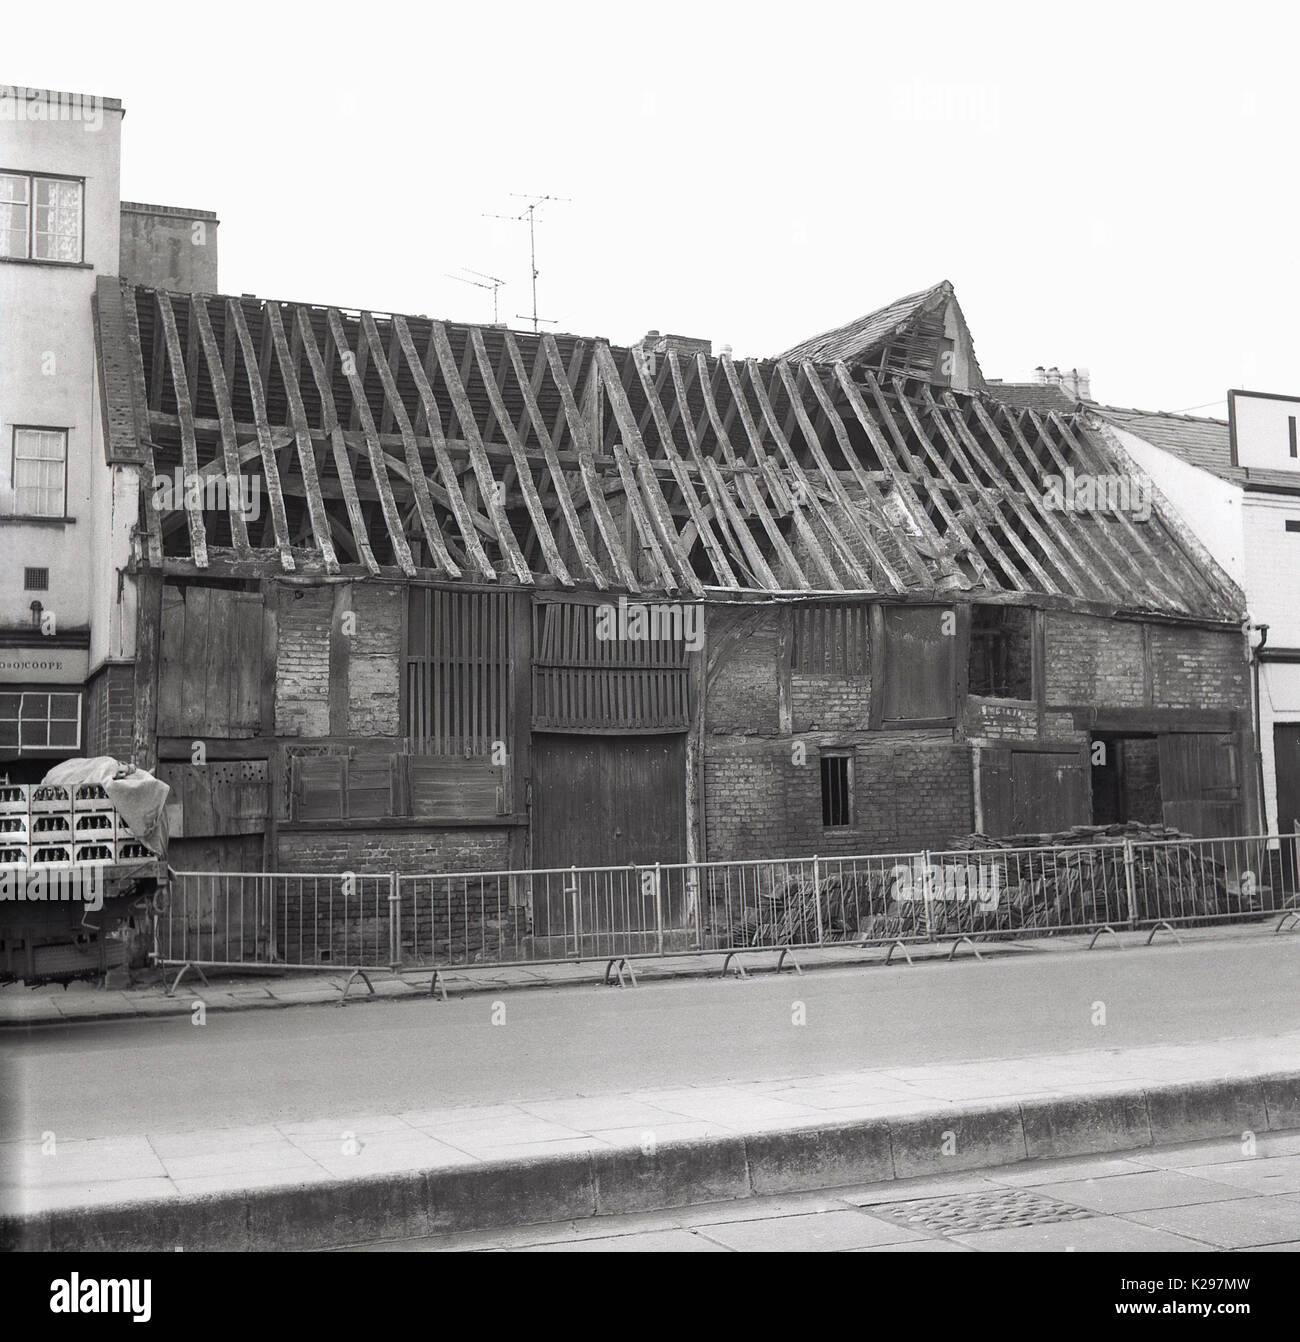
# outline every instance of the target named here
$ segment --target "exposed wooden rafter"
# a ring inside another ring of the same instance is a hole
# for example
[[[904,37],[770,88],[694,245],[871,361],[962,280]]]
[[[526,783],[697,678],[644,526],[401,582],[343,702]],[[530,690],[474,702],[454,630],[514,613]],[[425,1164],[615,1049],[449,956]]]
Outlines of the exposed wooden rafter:
[[[1155,511],[1144,521],[1117,510],[1081,513],[1047,506],[1044,474],[1115,470],[1115,453],[1083,416],[1016,413],[997,402],[862,365],[719,358],[669,347],[651,354],[598,341],[251,299],[206,299],[122,286],[125,317],[114,326],[120,375],[105,392],[123,398],[115,423],[133,425],[141,446],[142,486],[152,495],[154,475],[179,471],[187,487],[181,509],[169,520],[143,510],[144,555],[149,566],[188,563],[201,570],[216,552],[226,568],[336,575],[348,570],[468,584],[500,584],[681,596],[846,593],[1032,602],[1034,598],[1206,619],[1236,619],[1241,593]],[[254,529],[238,508],[250,477],[264,489],[268,514]],[[229,530],[203,501],[203,485],[225,483]]]

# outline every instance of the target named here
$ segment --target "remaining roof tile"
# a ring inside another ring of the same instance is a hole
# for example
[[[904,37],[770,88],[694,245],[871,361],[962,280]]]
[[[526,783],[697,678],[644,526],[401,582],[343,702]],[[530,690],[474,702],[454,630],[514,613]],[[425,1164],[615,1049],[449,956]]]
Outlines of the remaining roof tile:
[[[885,343],[907,327],[919,316],[932,310],[953,294],[953,285],[946,280],[930,288],[899,298],[887,306],[857,318],[848,323],[801,342],[783,353],[780,357],[792,361],[811,360],[815,362],[857,361],[872,349]]]

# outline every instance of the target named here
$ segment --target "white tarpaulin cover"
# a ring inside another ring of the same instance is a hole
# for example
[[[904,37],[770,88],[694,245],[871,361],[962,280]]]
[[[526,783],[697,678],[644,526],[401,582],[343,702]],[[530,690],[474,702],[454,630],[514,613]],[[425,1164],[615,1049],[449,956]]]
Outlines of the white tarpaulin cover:
[[[165,855],[169,835],[164,809],[170,792],[169,786],[146,771],[111,757],[70,759],[51,768],[41,782],[45,784],[73,787],[86,783],[100,784],[135,837],[155,854]]]

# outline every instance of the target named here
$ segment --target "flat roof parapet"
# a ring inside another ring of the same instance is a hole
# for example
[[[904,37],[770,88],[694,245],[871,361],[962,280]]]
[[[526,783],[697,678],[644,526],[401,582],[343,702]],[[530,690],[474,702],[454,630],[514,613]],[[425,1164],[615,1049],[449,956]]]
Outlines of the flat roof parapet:
[[[105,110],[124,111],[121,99],[93,94],[55,90],[51,89],[0,83],[0,103],[20,100],[25,103],[39,101],[67,106],[90,103]]]
[[[121,201],[120,206],[123,213],[132,213],[170,216],[190,219],[200,219],[219,222],[215,211],[129,201]]]

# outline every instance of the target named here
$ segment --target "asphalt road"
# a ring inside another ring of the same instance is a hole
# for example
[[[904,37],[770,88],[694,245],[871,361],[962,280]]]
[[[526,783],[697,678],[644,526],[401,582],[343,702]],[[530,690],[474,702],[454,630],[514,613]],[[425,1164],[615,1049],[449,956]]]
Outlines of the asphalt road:
[[[677,980],[620,991],[593,987],[478,993],[448,1002],[406,1000],[209,1015],[201,1027],[184,1016],[0,1031],[0,1137],[27,1137],[48,1129],[72,1138],[521,1101],[676,1085],[807,1076],[858,1069],[1208,1041],[1300,1031],[1300,936],[1257,941],[1007,957],[994,960],[837,970],[736,980]],[[805,1024],[793,1023],[801,1002]]]

